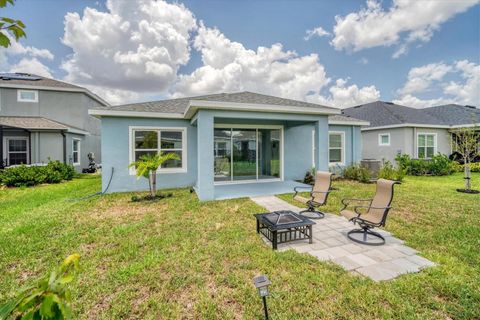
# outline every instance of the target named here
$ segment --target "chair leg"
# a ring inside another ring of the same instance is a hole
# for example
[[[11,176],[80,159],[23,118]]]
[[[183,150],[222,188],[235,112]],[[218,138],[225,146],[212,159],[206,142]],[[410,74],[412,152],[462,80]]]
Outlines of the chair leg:
[[[315,208],[312,203],[308,203],[308,209],[300,211],[299,214],[306,217],[310,219],[321,219],[325,217],[325,214],[322,212],[318,210],[315,210]]]
[[[354,229],[348,232],[347,235],[349,239],[355,242],[367,245],[378,246],[385,244],[385,238],[380,234],[371,230],[371,229],[367,227],[365,227],[358,229]],[[380,242],[376,242],[368,241],[367,238],[368,234],[376,238],[380,239]],[[362,234],[363,236],[363,240],[358,239],[352,236],[352,234]]]

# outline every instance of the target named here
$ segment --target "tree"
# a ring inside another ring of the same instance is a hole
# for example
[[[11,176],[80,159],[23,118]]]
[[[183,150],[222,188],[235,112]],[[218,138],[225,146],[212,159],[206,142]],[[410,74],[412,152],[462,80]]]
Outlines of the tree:
[[[147,154],[140,157],[139,160],[132,162],[129,166],[129,168],[134,167],[136,168],[136,174],[138,178],[143,177],[149,180],[149,185],[150,195],[153,200],[156,196],[156,176],[158,168],[164,163],[169,160],[180,160],[177,154],[173,153],[164,153],[162,152],[154,155]]]
[[[21,38],[27,36],[24,30],[25,26],[21,20],[17,20],[10,18],[4,17],[0,17],[0,45],[6,48],[10,46],[11,44],[9,35],[14,37],[17,41]],[[14,6],[14,0],[0,0],[0,8],[5,8],[9,3]]]
[[[480,155],[480,127],[474,125],[474,126],[460,128],[452,131],[452,149],[460,154],[463,160],[464,166],[465,192],[471,192],[471,182],[470,165],[473,160]]]

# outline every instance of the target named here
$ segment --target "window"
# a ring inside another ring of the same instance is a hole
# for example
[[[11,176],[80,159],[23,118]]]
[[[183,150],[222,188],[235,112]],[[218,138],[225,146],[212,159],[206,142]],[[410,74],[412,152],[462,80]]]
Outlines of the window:
[[[24,164],[28,164],[28,142],[27,138],[6,138],[7,158],[7,166]]]
[[[379,134],[378,139],[379,146],[390,146],[390,134],[388,133],[384,133],[386,134]]]
[[[417,136],[417,157],[421,159],[430,158],[431,158],[435,155],[436,151],[436,134],[419,133]]]
[[[158,172],[186,172],[186,128],[145,128],[139,127],[131,129],[132,143],[130,162],[137,161],[141,156],[149,154],[166,153],[176,153],[180,160],[169,160],[163,163]]]
[[[344,133],[342,132],[330,132],[329,135],[329,163],[332,164],[344,164]]]
[[[17,93],[17,100],[20,102],[38,102],[38,91],[30,90],[18,90]]]
[[[80,165],[80,145],[81,141],[78,139],[73,139],[72,142],[72,151],[73,165]]]

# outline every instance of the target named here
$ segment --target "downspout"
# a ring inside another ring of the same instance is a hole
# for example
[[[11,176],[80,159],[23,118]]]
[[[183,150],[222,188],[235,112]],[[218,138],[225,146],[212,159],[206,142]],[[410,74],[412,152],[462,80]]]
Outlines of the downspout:
[[[61,131],[61,134],[63,138],[63,163],[66,164],[67,164],[66,161],[66,136],[64,131]]]
[[[352,157],[351,164],[354,164],[356,159],[355,146],[355,127],[353,126],[351,126],[351,151]]]
[[[417,133],[417,128],[415,127],[413,127],[413,144],[412,142],[413,147],[412,154],[412,158],[417,158],[418,156],[417,151],[418,153],[417,148],[416,141],[418,140],[416,139]]]
[[[29,140],[28,138],[29,146],[29,155],[28,160],[29,164],[32,164],[32,148],[31,137],[32,139],[31,131],[26,129],[25,130],[29,135]]]
[[[4,164],[3,145],[3,126],[0,125],[0,169],[2,169],[4,168]]]

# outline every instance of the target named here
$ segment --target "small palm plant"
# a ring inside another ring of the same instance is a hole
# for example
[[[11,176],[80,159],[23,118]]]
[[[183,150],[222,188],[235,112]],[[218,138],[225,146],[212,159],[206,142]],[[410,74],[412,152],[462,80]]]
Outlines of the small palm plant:
[[[134,167],[136,168],[136,174],[138,178],[143,177],[148,179],[149,183],[150,197],[155,200],[156,194],[156,174],[159,167],[164,163],[169,160],[180,160],[177,154],[173,153],[165,153],[161,152],[153,155],[151,154],[143,155],[136,161],[132,162],[129,166],[129,168]]]

